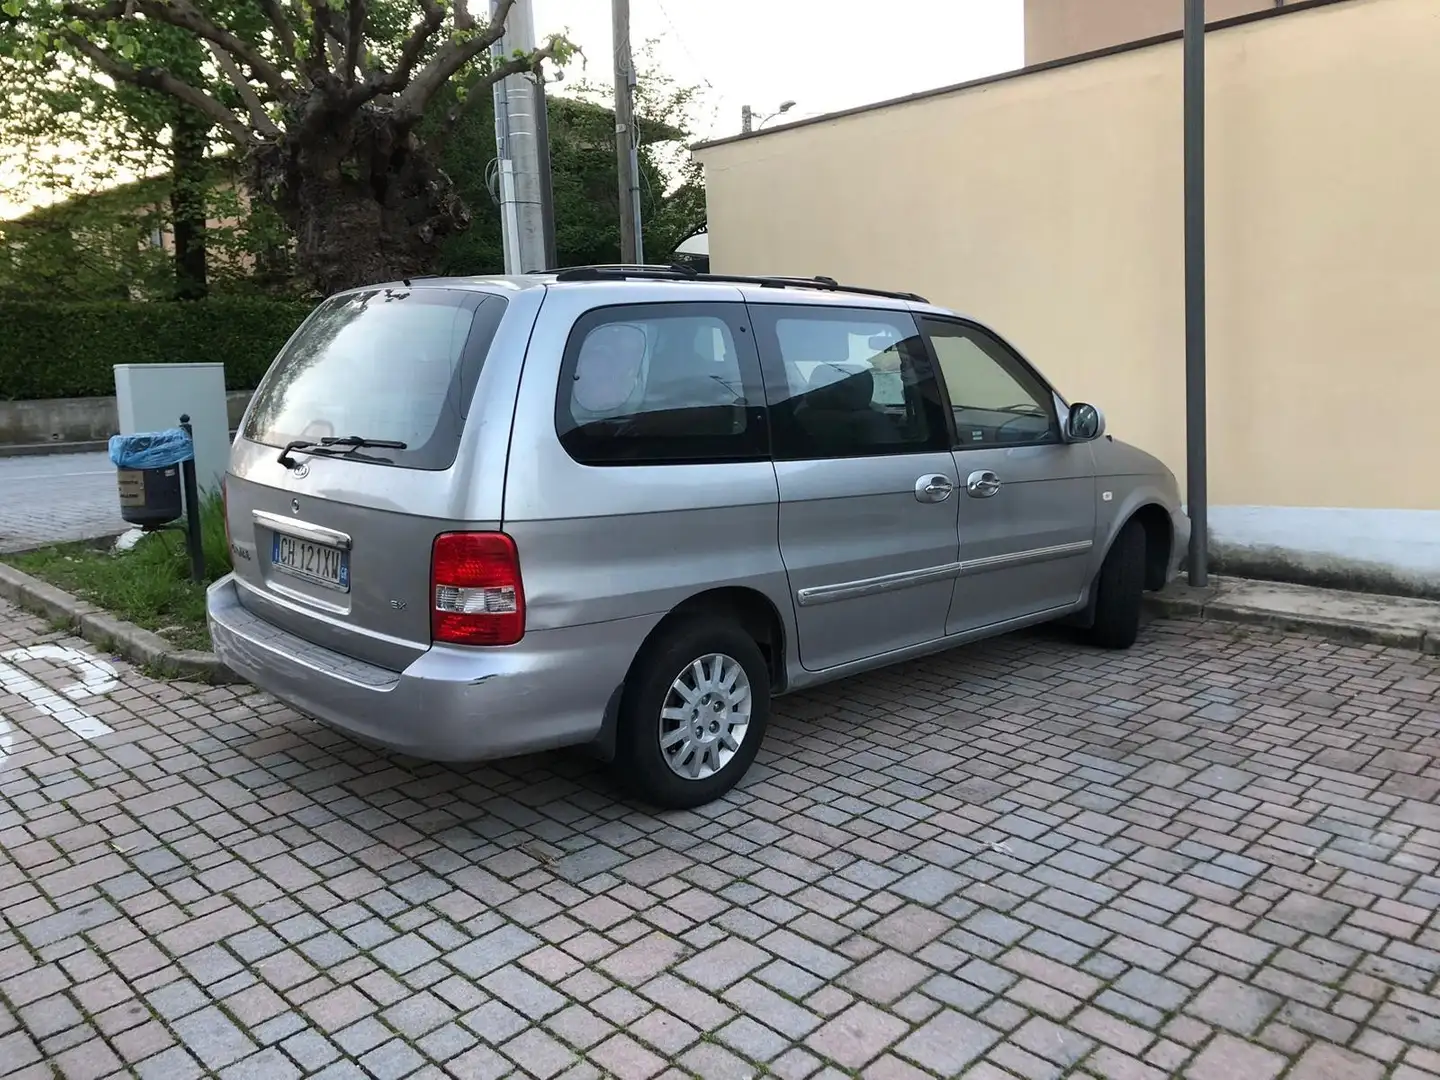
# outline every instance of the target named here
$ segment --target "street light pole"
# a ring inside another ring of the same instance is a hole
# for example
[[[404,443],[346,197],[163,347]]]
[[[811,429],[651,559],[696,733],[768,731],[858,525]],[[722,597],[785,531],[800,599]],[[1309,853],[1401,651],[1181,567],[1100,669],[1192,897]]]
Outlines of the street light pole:
[[[790,111],[798,103],[793,100],[788,100],[781,103],[776,111],[764,117],[757,126],[757,130],[764,127],[769,121]]]
[[[755,121],[755,112],[751,106],[747,104],[742,106],[741,113],[742,133],[750,133],[754,130],[758,130],[771,120],[790,111],[798,103],[793,100],[788,100],[781,103],[778,109],[759,120],[758,125]]]
[[[1204,0],[1185,0],[1183,46],[1184,217],[1185,279],[1186,494],[1191,530],[1188,554],[1188,581],[1193,588],[1208,585],[1208,542],[1205,229],[1205,134],[1204,101],[1205,83]]]

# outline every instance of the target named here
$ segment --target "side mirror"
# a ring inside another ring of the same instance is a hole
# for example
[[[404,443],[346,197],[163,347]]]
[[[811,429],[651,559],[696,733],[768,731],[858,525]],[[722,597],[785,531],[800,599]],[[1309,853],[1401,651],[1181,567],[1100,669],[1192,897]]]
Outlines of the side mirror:
[[[1105,420],[1100,410],[1091,404],[1081,402],[1073,404],[1070,408],[1066,423],[1066,434],[1071,441],[1082,442],[1095,440],[1105,433]]]

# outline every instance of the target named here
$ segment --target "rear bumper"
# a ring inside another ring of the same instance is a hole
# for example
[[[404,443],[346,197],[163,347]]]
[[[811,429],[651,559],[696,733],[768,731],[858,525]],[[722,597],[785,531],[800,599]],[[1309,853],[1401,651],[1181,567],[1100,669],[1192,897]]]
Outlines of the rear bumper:
[[[321,647],[266,622],[241,605],[234,580],[229,575],[209,587],[207,616],[215,654],[235,674],[298,710],[344,732],[420,758],[455,762],[486,760],[593,741],[601,733],[606,706],[656,619],[636,619],[527,634],[517,646],[488,649],[433,647],[402,672],[390,671]]]

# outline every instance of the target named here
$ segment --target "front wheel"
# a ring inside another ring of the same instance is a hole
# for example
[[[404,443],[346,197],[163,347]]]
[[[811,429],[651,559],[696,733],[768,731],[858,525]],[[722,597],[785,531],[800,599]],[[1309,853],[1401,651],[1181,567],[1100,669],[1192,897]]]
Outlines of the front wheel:
[[[769,672],[763,655],[754,640],[738,625],[720,618],[695,618],[676,623],[667,635],[646,647],[627,680],[620,707],[616,763],[619,779],[638,796],[658,806],[673,809],[692,808],[712,801],[731,789],[747,771],[762,741],[770,712]]]
[[[1139,521],[1131,519],[1122,528],[1106,556],[1093,587],[1097,590],[1093,624],[1085,635],[1092,644],[1108,649],[1125,649],[1133,645],[1138,635],[1143,599],[1146,550],[1145,529]]]

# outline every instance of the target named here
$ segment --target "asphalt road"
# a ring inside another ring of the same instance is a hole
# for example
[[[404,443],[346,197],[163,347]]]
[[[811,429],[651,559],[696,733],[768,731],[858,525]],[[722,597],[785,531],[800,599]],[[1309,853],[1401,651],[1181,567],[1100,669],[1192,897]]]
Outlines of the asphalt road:
[[[0,458],[0,554],[49,544],[117,534],[127,528],[119,512],[114,468],[104,452],[30,457]]]

